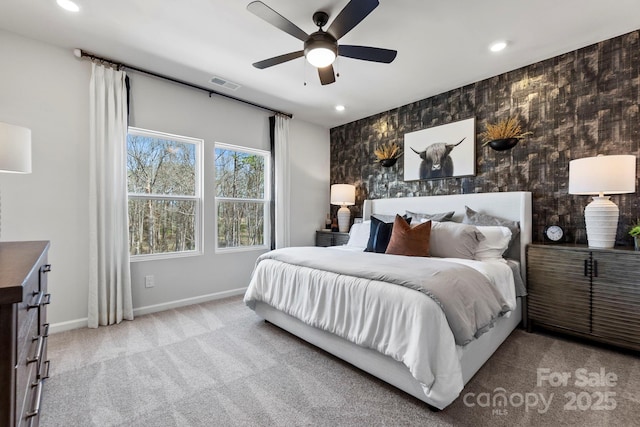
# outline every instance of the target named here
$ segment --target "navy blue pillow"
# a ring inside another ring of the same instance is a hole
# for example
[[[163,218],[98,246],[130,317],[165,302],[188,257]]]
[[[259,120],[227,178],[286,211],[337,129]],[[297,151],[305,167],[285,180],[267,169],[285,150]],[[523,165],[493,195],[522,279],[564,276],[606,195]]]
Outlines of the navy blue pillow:
[[[365,252],[385,253],[391,237],[393,226],[393,222],[387,223],[375,217],[375,215],[371,215],[371,225],[369,238]],[[411,223],[411,218],[405,215],[401,217],[409,224]]]

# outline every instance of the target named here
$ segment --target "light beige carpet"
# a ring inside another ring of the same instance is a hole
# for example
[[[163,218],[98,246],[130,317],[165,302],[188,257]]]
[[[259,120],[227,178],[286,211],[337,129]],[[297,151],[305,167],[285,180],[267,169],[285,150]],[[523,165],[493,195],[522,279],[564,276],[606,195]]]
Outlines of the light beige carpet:
[[[261,320],[243,304],[240,296],[139,317],[133,321],[95,330],[83,329],[51,335],[49,342],[51,376],[44,387],[41,426],[414,426],[631,426],[640,424],[640,362],[636,356],[538,334],[516,330],[470,382],[456,401],[442,412],[432,412],[421,402]],[[603,369],[608,385],[599,379]],[[572,376],[562,385],[564,373]]]

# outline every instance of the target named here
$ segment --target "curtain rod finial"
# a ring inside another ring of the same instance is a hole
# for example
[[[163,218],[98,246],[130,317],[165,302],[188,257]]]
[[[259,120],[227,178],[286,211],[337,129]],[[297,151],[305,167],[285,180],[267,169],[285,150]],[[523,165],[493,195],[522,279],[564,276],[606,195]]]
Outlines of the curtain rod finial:
[[[75,57],[80,58],[82,57],[82,50],[78,48],[74,48],[76,49],[73,49],[73,53]]]

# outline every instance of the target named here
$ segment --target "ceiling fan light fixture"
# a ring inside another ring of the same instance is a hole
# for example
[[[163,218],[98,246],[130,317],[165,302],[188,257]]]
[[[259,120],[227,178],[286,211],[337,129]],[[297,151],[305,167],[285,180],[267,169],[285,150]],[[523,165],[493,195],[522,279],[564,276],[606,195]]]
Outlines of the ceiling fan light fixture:
[[[319,47],[311,50],[306,54],[306,58],[309,63],[315,67],[319,68],[323,68],[329,66],[335,61],[336,55],[332,50],[324,47]]]
[[[315,67],[319,68],[323,68],[333,64],[337,56],[337,42],[330,34],[320,31],[310,35],[306,42],[305,40],[304,53],[305,57],[308,62]]]

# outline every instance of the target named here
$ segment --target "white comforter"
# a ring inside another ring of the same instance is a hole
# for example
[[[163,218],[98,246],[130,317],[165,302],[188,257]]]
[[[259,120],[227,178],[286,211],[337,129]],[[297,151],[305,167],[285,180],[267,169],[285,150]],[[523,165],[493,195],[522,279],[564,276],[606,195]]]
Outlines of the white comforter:
[[[267,259],[260,262],[254,273],[244,299],[248,306],[252,306],[252,301],[261,301],[298,319],[309,325],[328,331],[359,345],[376,350],[404,364],[421,385],[427,398],[437,407],[443,408],[455,400],[463,388],[463,383],[459,352],[443,311],[435,301],[419,292],[405,287],[286,264],[279,261]],[[495,284],[508,303],[511,310],[516,308],[516,298],[511,268],[503,260],[487,261],[476,261],[448,258],[443,260],[464,264],[479,271]],[[328,248],[326,250],[350,250],[344,246]]]

